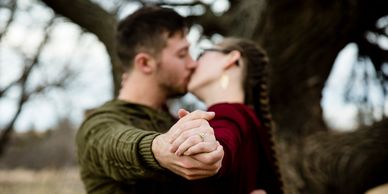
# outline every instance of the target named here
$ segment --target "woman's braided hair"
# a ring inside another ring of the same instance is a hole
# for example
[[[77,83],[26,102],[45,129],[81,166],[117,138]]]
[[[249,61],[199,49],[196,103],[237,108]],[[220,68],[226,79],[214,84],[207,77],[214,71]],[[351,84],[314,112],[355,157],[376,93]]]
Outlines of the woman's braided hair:
[[[266,52],[262,48],[258,46],[253,42],[247,40],[235,38],[226,38],[220,45],[225,49],[230,51],[235,50],[239,51],[242,57],[241,57],[243,64],[247,66],[244,70],[243,74],[244,80],[242,82],[245,94],[245,98],[244,102],[245,104],[253,106],[259,119],[263,122],[264,126],[272,130],[272,116],[270,110],[269,98],[268,85],[268,74],[269,76],[268,67],[269,61]]]
[[[248,40],[235,38],[226,38],[220,45],[225,49],[230,51],[235,50],[239,51],[241,54],[241,59],[245,67],[243,71],[243,75],[244,79],[242,82],[245,94],[245,98],[244,103],[253,107],[255,111],[256,115],[262,123],[268,130],[268,138],[274,153],[272,160],[276,163],[274,167],[275,167],[276,175],[279,180],[282,181],[282,177],[280,171],[277,160],[277,156],[278,150],[275,146],[275,141],[274,137],[275,131],[271,112],[270,112],[268,79],[269,75],[269,60],[267,55],[264,49],[257,45],[253,42]]]

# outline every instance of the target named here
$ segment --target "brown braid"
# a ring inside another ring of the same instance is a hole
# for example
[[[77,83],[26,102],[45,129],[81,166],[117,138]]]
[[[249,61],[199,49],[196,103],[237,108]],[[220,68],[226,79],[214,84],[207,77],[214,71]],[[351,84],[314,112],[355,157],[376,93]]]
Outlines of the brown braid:
[[[242,61],[245,66],[244,71],[244,79],[242,83],[245,93],[245,104],[253,106],[257,116],[259,119],[268,130],[268,138],[272,148],[273,156],[272,160],[276,173],[277,178],[280,182],[280,187],[283,187],[283,180],[281,175],[277,158],[278,149],[276,147],[274,136],[275,132],[275,128],[273,123],[272,116],[270,109],[269,99],[268,82],[269,71],[268,68],[269,64],[269,60],[266,53],[262,48],[258,46],[253,42],[246,40],[234,38],[228,38],[223,41],[223,43],[219,45],[224,47],[228,50],[236,50],[240,51],[242,57]]]

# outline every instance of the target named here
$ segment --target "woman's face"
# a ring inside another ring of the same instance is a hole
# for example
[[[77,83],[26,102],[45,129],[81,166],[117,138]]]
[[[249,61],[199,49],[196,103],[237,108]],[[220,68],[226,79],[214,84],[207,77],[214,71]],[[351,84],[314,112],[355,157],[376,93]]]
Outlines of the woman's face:
[[[227,56],[222,49],[223,48],[215,47],[211,49],[205,49],[201,55],[197,58],[198,65],[194,72],[188,85],[188,91],[195,93],[196,90],[200,89],[205,86],[218,80],[222,76],[224,69],[224,64],[227,62],[226,57]]]

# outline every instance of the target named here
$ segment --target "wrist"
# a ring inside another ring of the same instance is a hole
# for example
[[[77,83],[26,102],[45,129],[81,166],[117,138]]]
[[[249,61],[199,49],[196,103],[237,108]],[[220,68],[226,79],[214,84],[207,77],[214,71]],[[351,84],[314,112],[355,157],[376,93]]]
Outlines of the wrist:
[[[140,154],[142,157],[144,162],[149,166],[155,169],[160,170],[162,169],[155,157],[154,152],[152,148],[154,139],[160,135],[158,134],[154,134],[146,136],[145,136],[142,140],[139,146],[139,150]]]
[[[163,134],[161,134],[157,136],[153,139],[151,146],[151,150],[154,157],[157,163],[162,167],[164,167],[162,153],[161,149],[163,145]]]

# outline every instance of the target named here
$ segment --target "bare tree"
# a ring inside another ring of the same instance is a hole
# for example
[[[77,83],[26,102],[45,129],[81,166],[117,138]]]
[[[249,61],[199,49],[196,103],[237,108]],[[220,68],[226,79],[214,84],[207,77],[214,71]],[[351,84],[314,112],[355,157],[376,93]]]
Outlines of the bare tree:
[[[12,133],[14,129],[15,124],[19,117],[25,105],[30,99],[32,96],[40,94],[52,88],[65,88],[67,82],[72,79],[75,73],[70,70],[71,69],[65,68],[58,77],[58,78],[53,81],[48,81],[35,86],[34,88],[28,88],[27,86],[31,75],[34,69],[40,66],[40,57],[44,48],[50,40],[51,29],[55,23],[55,16],[49,20],[47,24],[44,28],[44,36],[42,40],[36,50],[34,56],[31,57],[20,51],[19,55],[20,54],[23,58],[23,70],[18,78],[1,88],[0,89],[0,99],[5,98],[7,93],[13,88],[17,88],[21,90],[21,94],[18,98],[16,105],[16,111],[10,120],[0,132],[0,156],[3,154],[10,139]],[[4,29],[1,33],[1,37],[6,34],[10,24],[13,22],[14,16],[16,9],[16,1],[10,1],[10,5],[11,17],[7,22]]]

